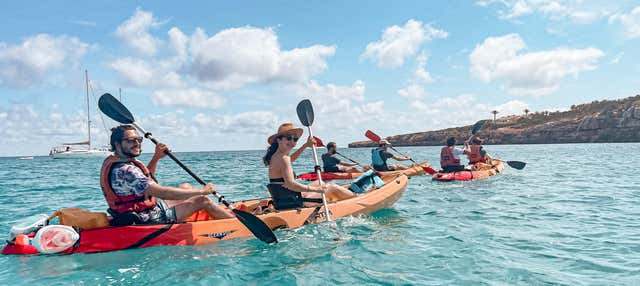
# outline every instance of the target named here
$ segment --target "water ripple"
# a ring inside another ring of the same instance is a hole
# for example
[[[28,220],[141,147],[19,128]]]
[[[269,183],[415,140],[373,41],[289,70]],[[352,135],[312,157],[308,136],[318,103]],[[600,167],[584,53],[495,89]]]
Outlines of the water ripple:
[[[241,239],[210,245],[183,247],[161,247],[108,253],[61,256],[0,257],[0,284],[69,285],[175,284],[198,285],[276,284],[325,285],[333,284],[390,285],[638,285],[640,281],[640,190],[635,172],[620,171],[616,162],[592,161],[585,154],[596,154],[602,158],[626,158],[625,166],[638,166],[640,157],[628,155],[640,152],[640,144],[570,144],[566,145],[486,146],[494,155],[529,163],[524,171],[506,168],[505,174],[481,181],[446,183],[432,182],[428,176],[412,178],[404,195],[393,207],[366,217],[356,217],[276,233],[280,241],[279,245],[265,245],[255,239]],[[103,211],[106,207],[98,182],[100,160],[54,160],[38,157],[31,161],[0,158],[0,232],[8,233],[10,227],[20,218],[40,213],[49,214],[62,207],[79,207]],[[266,171],[260,160],[263,151],[178,153],[178,157],[206,180],[212,181],[227,198],[237,200],[269,196],[265,187]],[[197,183],[168,160],[163,160],[158,167],[157,176],[163,184]],[[437,162],[438,147],[401,148],[409,155],[422,161]],[[344,154],[359,161],[369,162],[369,151],[365,149],[347,149]],[[301,173],[312,170],[313,164],[307,153],[296,162],[295,171]],[[150,155],[144,154],[141,160],[148,161]]]

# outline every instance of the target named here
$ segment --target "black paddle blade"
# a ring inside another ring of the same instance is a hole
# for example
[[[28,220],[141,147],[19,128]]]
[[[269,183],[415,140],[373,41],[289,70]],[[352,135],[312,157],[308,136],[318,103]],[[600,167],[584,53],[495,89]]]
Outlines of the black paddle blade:
[[[250,213],[240,210],[235,209],[232,211],[236,214],[236,218],[241,222],[259,239],[264,242],[269,243],[276,243],[278,242],[276,237],[272,230],[267,226],[265,222],[261,220],[254,215]]]
[[[298,117],[301,122],[304,126],[308,127],[312,125],[314,120],[314,114],[313,107],[310,100],[309,99],[305,99],[298,103],[297,108],[296,107]]]
[[[516,169],[521,170],[526,166],[526,164],[525,162],[517,161],[507,161],[506,163],[510,166]]]
[[[480,120],[473,125],[472,129],[471,134],[474,135],[478,132],[487,121],[490,121],[488,120]]]
[[[118,122],[125,124],[132,124],[135,120],[133,116],[127,108],[114,97],[108,93],[104,93],[100,98],[98,102],[98,106],[103,113],[112,119]]]

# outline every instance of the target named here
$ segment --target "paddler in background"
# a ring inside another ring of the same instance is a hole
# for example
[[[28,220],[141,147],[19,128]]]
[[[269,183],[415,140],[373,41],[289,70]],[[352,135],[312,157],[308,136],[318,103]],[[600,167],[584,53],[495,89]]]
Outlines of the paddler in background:
[[[440,161],[441,167],[444,172],[451,172],[462,171],[466,169],[461,163],[460,159],[460,155],[467,154],[470,152],[467,150],[468,144],[467,142],[464,143],[465,149],[457,148],[455,147],[456,141],[455,137],[449,137],[446,142],[446,146],[441,149]]]
[[[485,169],[491,166],[491,159],[487,152],[483,148],[482,144],[484,140],[479,137],[474,136],[471,141],[471,145],[469,146],[467,156],[469,160],[469,165],[472,170],[476,170]]]
[[[160,185],[155,181],[154,176],[158,161],[166,155],[167,146],[163,144],[157,144],[154,155],[147,166],[135,158],[141,154],[141,148],[143,139],[132,125],[120,125],[112,129],[110,140],[111,148],[115,152],[104,160],[100,174],[100,181],[103,193],[109,206],[108,212],[113,216],[112,225],[142,224],[164,224],[182,222],[194,213],[200,210],[205,210],[213,219],[231,218],[235,216],[231,213],[214,202],[208,196],[216,191],[214,184],[207,184],[201,189],[191,188],[190,184],[184,184],[179,188]]]
[[[336,157],[337,151],[337,146],[335,142],[330,142],[326,145],[327,153],[321,155],[323,163],[323,172],[343,172],[352,173],[359,172],[358,168],[353,167],[359,164],[357,163],[349,163],[341,161],[340,159]]]
[[[389,171],[404,170],[408,168],[404,166],[395,164],[389,165],[387,163],[387,159],[391,158],[398,161],[407,161],[412,159],[409,157],[397,157],[387,151],[388,147],[391,146],[390,142],[385,139],[381,139],[379,142],[379,147],[372,150],[372,167],[377,171]]]
[[[482,144],[484,140],[479,137],[474,136],[471,141],[471,145],[469,146],[467,155],[469,162],[469,166],[477,163],[481,163],[490,164],[490,158],[487,153],[483,148]]]

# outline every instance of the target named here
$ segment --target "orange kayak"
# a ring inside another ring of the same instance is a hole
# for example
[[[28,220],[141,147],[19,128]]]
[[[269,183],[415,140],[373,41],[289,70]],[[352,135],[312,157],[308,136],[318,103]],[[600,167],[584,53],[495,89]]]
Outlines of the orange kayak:
[[[421,175],[425,174],[425,168],[431,167],[429,162],[423,162],[418,165],[414,164],[410,166],[405,170],[393,171],[377,172],[381,177],[388,176],[392,176],[396,175],[403,174],[409,177]],[[322,180],[352,180],[359,177],[363,173],[359,172],[352,173],[340,172],[321,172]],[[314,172],[307,173],[301,174],[297,178],[309,181],[313,181],[317,180],[317,174]]]
[[[205,212],[198,212],[191,217],[191,221],[182,223],[149,225],[137,225],[88,229],[82,229],[78,230],[79,240],[72,246],[57,253],[63,254],[104,252],[135,248],[141,248],[168,245],[195,245],[213,243],[220,241],[243,237],[253,237],[252,233],[237,219],[210,220]],[[407,185],[408,177],[402,174],[395,176],[387,176],[383,178],[385,185],[377,189],[369,191],[350,199],[328,203],[329,209],[333,219],[356,215],[367,215],[384,208],[390,207],[401,197]],[[273,230],[280,229],[293,229],[309,224],[325,221],[323,208],[319,207],[308,207],[297,209],[274,211],[262,206],[268,206],[270,198],[233,203],[234,207],[246,210],[255,214]],[[13,254],[17,255],[32,254],[41,254],[36,248],[28,243],[19,243],[14,240],[8,241],[2,250],[2,254]],[[33,238],[36,233],[27,233],[25,237]]]
[[[493,160],[491,165],[483,163],[477,163],[469,170],[460,171],[456,172],[450,172],[446,173],[441,171],[437,173],[432,176],[433,180],[440,181],[450,181],[461,180],[465,181],[478,179],[482,179],[502,173],[504,169],[504,165],[501,161],[497,160]]]

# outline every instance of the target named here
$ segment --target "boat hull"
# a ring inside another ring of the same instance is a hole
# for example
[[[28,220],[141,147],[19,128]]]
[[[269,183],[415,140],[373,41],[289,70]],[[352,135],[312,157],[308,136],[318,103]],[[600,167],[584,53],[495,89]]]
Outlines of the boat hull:
[[[484,179],[502,173],[504,169],[504,165],[501,161],[497,160],[493,160],[492,164],[489,168],[481,170],[474,171],[470,170],[461,171],[457,172],[448,172],[450,173],[439,172],[433,175],[431,179],[438,181],[466,181],[480,179]]]
[[[415,164],[410,166],[408,169],[396,171],[378,172],[381,177],[390,176],[395,176],[403,174],[409,177],[421,175],[425,174],[425,168],[430,167],[430,163],[424,162],[417,165]],[[336,172],[322,172],[321,175],[324,180],[353,180],[363,174],[359,172],[354,173]],[[299,174],[298,178],[310,181],[314,181],[317,180],[317,174],[314,172],[308,172],[310,173]]]
[[[75,246],[62,252],[63,254],[104,252],[128,249],[168,245],[195,245],[213,243],[224,240],[254,236],[238,219],[223,219],[221,220],[201,220],[177,224],[145,225],[100,228],[96,229],[80,230],[80,238]],[[408,179],[404,174],[392,178],[388,176],[385,180],[385,186],[350,199],[329,203],[329,209],[333,219],[356,215],[367,215],[381,209],[390,207],[400,198],[405,190]],[[308,207],[298,209],[286,210],[257,215],[262,220],[273,230],[298,228],[305,225],[325,221],[324,212],[320,207]],[[33,246],[20,246],[9,242],[2,250],[2,254],[39,254]],[[234,203],[235,207],[245,207],[252,211],[265,203],[270,199],[259,199]],[[204,212],[198,212],[192,218],[204,217],[208,218]]]
[[[80,150],[82,151],[76,150],[66,151],[54,153],[50,156],[54,159],[70,159],[93,158],[105,158],[114,152],[109,151],[95,150]]]

